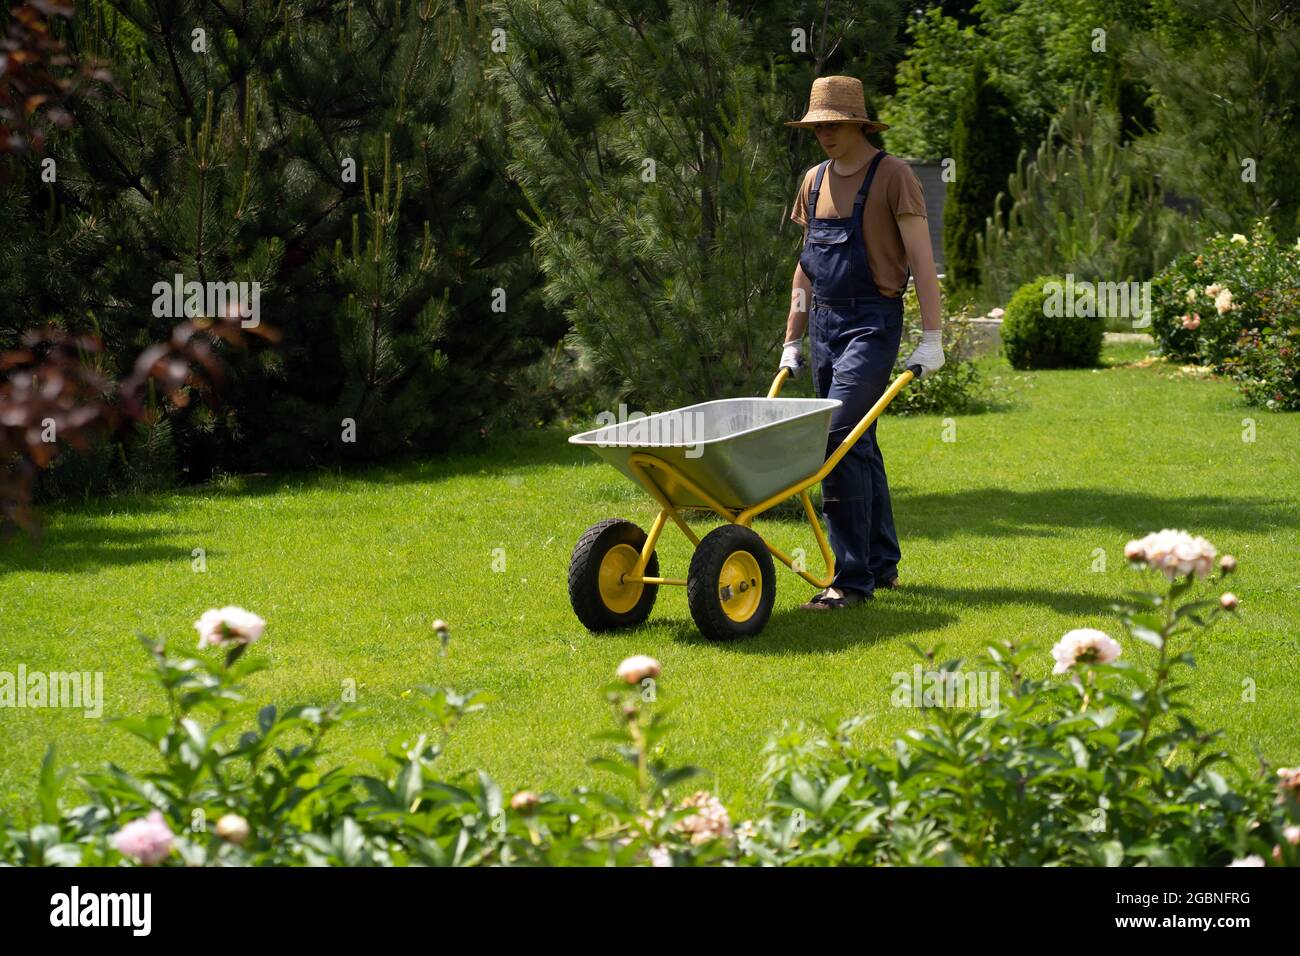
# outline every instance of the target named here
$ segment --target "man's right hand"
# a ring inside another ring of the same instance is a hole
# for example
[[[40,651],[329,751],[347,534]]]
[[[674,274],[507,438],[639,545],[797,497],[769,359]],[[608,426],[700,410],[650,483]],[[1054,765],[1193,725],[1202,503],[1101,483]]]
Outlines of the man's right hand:
[[[785,343],[778,371],[782,368],[789,368],[791,377],[796,377],[801,373],[803,365],[800,339]]]

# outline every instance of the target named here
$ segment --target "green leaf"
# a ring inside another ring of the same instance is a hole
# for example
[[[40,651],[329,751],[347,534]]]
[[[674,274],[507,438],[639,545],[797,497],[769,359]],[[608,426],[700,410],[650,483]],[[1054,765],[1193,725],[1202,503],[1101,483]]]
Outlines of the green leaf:
[[[814,813],[818,812],[820,804],[817,793],[811,782],[801,774],[796,772],[792,776],[790,784],[791,795],[801,806]]]
[[[589,760],[589,765],[618,775],[634,782],[638,781],[638,772],[635,766],[606,757],[594,757]]]
[[[1160,633],[1140,624],[1134,623],[1129,623],[1129,630],[1132,635],[1159,650],[1164,645],[1164,638]]]
[[[820,814],[825,815],[835,803],[840,795],[852,780],[852,774],[844,774],[833,781],[822,794],[820,802]]]
[[[257,721],[259,728],[263,734],[267,733],[275,723],[277,714],[277,708],[273,705],[267,705],[259,710],[257,717]]]
[[[47,747],[42,761],[39,778],[38,795],[42,823],[57,824],[59,820],[58,796],[60,780],[56,769],[55,746],[51,742]]]

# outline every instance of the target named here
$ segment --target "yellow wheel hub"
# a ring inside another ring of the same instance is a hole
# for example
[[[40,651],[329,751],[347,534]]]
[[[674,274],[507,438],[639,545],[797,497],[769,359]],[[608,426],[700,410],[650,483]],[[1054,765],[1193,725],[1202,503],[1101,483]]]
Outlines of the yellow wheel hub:
[[[636,606],[643,592],[644,584],[639,581],[624,582],[623,576],[632,572],[640,558],[640,551],[628,544],[619,544],[610,549],[603,557],[599,572],[599,590],[602,601],[609,610],[619,614],[629,612]]]
[[[723,564],[719,577],[718,590],[721,605],[728,618],[737,622],[745,622],[752,617],[760,605],[762,594],[762,573],[757,560],[749,551],[738,550],[731,553]]]

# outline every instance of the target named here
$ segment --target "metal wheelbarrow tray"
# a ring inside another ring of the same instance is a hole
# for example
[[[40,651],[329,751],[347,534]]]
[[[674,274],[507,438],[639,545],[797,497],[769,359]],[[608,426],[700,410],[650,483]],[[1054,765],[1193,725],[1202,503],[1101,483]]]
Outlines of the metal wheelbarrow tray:
[[[760,633],[770,617],[775,598],[774,555],[812,585],[824,589],[834,578],[834,558],[807,491],[826,477],[920,368],[912,366],[899,375],[829,457],[826,453],[830,416],[842,402],[829,399],[781,399],[777,396],[789,370],[780,370],[766,398],[741,398],[712,401],[605,426],[570,437],[569,442],[585,446],[642,486],[661,507],[648,532],[624,519],[604,519],[586,530],[573,550],[568,575],[569,594],[576,616],[593,632],[636,626],[649,616],[660,585],[685,585],[692,618],[709,639],[724,640]],[[826,573],[818,578],[752,529],[753,518],[796,494],[801,500],[826,566]],[[686,579],[660,577],[655,546],[669,519],[696,545]],[[726,522],[701,538],[685,521],[681,509],[708,509]]]
[[[673,476],[678,471],[727,508],[740,509],[759,502],[816,471],[824,461],[830,416],[841,401],[830,399],[776,398],[735,398],[702,403],[595,429],[569,438],[570,443],[587,446],[635,482],[639,480],[628,459],[637,452],[649,454],[674,467],[665,471],[660,487],[678,508],[709,508],[709,503]]]

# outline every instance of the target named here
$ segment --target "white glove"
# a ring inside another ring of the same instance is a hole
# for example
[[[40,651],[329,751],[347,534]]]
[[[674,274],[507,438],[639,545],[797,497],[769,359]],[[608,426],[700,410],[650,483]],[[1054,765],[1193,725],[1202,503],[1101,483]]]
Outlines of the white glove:
[[[904,369],[916,365],[922,366],[920,377],[931,374],[941,368],[945,363],[945,359],[942,346],[942,330],[923,330],[921,343],[904,362]]]
[[[791,377],[797,377],[801,372],[803,365],[800,339],[784,343],[783,351],[778,371],[782,368],[789,368]]]

